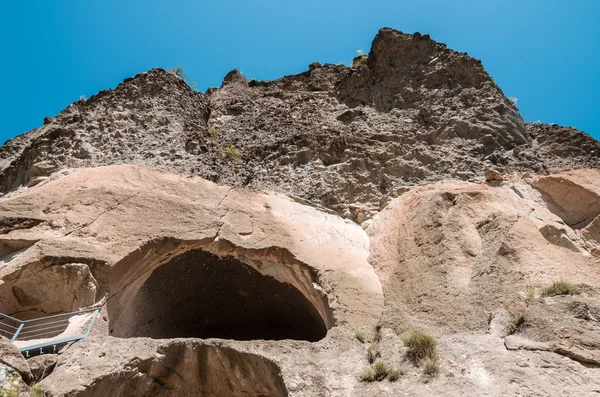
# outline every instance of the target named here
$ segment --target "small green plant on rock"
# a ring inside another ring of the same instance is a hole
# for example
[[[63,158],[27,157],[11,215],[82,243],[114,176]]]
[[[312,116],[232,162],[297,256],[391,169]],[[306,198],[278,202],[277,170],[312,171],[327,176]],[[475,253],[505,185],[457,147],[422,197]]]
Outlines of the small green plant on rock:
[[[367,357],[368,361],[370,364],[374,363],[377,358],[381,357],[381,354],[377,345],[378,344],[372,343],[369,347],[367,351]]]
[[[24,396],[31,397],[44,397],[45,393],[39,384],[35,383],[32,386],[25,390],[21,389],[20,391],[18,386],[9,387],[9,389],[4,388],[0,388],[0,397],[20,397]],[[15,382],[14,381],[14,377],[11,377],[11,383]]]
[[[355,333],[355,335],[356,339],[362,343],[364,343],[366,339],[366,336],[364,332],[359,330],[358,329]]]
[[[364,369],[359,376],[360,381],[365,382],[378,382],[382,381],[387,378],[392,382],[397,380],[402,374],[401,372],[394,369],[388,366],[385,362],[381,361],[377,361],[372,365]]]
[[[232,142],[230,140],[227,147],[223,148],[219,148],[218,147],[217,152],[221,153],[222,157],[228,159],[230,159],[237,163],[241,163],[242,161],[241,157]]]
[[[519,315],[517,316],[511,316],[507,326],[507,333],[510,335],[520,332],[526,327],[526,320],[524,315]]]
[[[352,67],[354,68],[359,66],[363,64],[367,61],[368,57],[361,49],[357,50],[358,56],[353,59],[353,62]]]
[[[214,137],[218,136],[219,132],[219,130],[215,127],[211,127],[209,128],[208,129],[208,133],[213,137]]]
[[[19,376],[15,374],[12,374],[8,379],[6,383],[5,382],[5,387],[0,388],[0,397],[18,397],[19,395],[19,388],[18,384]]]
[[[168,70],[168,72],[180,78],[185,81],[185,82],[193,91],[198,92],[197,86],[195,82],[191,82],[189,79],[187,74],[181,66],[177,66],[174,68],[172,68]]]
[[[364,368],[362,372],[359,375],[359,380],[362,382],[372,382],[376,381],[375,376],[375,372],[372,366],[371,366]]]
[[[375,380],[379,381],[384,380],[387,376],[390,370],[391,370],[385,362],[381,361],[376,361],[378,362],[374,363],[372,367],[374,372],[375,378]]]
[[[44,397],[45,394],[44,391],[39,384],[34,384],[30,387],[29,392],[29,397]]]
[[[422,363],[423,370],[423,374],[427,376],[428,377],[432,378],[437,376],[439,372],[439,364],[437,360],[438,359],[434,359],[428,358],[429,359],[425,359]]]
[[[0,388],[0,397],[18,397],[18,391],[11,389],[12,390],[7,390],[3,388]]]
[[[559,281],[555,282],[544,290],[544,296],[549,296],[562,295],[573,294],[573,288],[571,284],[565,281]]]
[[[433,360],[437,360],[437,342],[434,337],[419,331],[413,331],[403,338],[404,345],[408,348],[407,357],[413,364],[417,366],[424,360],[428,359]]]
[[[381,332],[383,328],[383,325],[380,321],[379,323],[375,325],[374,330],[373,341],[377,343],[381,342],[382,334]]]
[[[397,381],[400,377],[404,375],[404,372],[400,370],[395,369],[391,369],[388,373],[387,377],[388,381],[393,382]]]
[[[531,286],[526,286],[525,291],[526,297],[528,300],[532,300],[535,299],[535,288]]]

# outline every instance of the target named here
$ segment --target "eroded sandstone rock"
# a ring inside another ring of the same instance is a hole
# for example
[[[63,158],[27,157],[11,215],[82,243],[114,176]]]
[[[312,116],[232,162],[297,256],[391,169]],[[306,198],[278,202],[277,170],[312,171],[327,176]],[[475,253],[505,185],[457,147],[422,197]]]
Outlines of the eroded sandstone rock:
[[[35,309],[46,313],[65,312],[92,305],[107,294],[109,302],[137,292],[132,283],[140,287],[156,268],[170,259],[196,251],[199,256],[213,255],[216,260],[234,259],[260,276],[293,286],[320,315],[325,326],[363,321],[366,317],[377,318],[381,307],[381,293],[378,279],[367,261],[369,240],[357,225],[280,195],[238,190],[205,181],[132,166],[117,166],[70,172],[67,176],[31,190],[9,195],[0,203],[0,218],[17,215],[25,219],[41,217],[42,221],[35,227],[10,231],[0,236],[3,241],[26,234],[31,241],[39,241],[30,248],[13,256],[1,269],[0,301],[9,315]],[[199,259],[190,264],[206,261]]]
[[[359,56],[351,67],[313,63],[306,72],[272,81],[248,81],[237,69],[227,74],[221,87],[197,94],[176,76],[159,69],[140,74],[44,120],[44,126],[12,140],[0,148],[0,252],[0,311],[23,319],[95,306],[101,309],[89,336],[51,356],[40,356],[25,362],[15,348],[0,356],[1,368],[13,368],[28,382],[41,380],[41,386],[50,396],[288,396],[293,397],[519,395],[596,395],[600,389],[600,184],[600,143],[572,128],[524,123],[516,108],[476,60],[421,35],[383,29],[375,36],[369,56]],[[410,364],[402,337],[413,328],[432,334],[438,342],[437,378]],[[369,363],[366,351],[374,349],[383,362],[403,374],[397,382],[360,382],[359,375]],[[558,280],[569,284],[567,294],[549,296],[545,289]]]
[[[0,370],[3,371],[3,377],[7,377],[10,371],[14,371],[24,380],[28,382],[32,379],[32,374],[29,366],[27,362],[19,351],[16,346],[9,342],[10,340],[0,335],[0,364],[2,367]],[[8,379],[4,379],[4,383],[8,381]],[[0,387],[4,387],[3,383]],[[10,370],[6,371],[6,369]]]

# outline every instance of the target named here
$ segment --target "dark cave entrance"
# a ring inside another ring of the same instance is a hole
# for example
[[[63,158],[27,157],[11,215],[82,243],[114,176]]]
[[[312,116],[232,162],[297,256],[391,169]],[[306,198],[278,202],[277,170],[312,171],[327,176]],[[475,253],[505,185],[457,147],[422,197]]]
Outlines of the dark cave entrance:
[[[133,295],[115,322],[111,324],[112,336],[128,337],[175,338],[179,337],[216,338],[243,340],[263,339],[270,340],[290,339],[316,341],[326,336],[327,327],[321,313],[309,299],[296,287],[262,274],[252,267],[232,257],[221,257],[196,248],[177,256],[154,270]]]

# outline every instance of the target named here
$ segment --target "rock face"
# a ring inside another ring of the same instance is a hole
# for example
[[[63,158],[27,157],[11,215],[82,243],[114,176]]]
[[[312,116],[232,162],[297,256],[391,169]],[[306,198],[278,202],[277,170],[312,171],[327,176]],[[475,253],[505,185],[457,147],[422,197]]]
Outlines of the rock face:
[[[275,340],[287,339],[316,342],[325,338],[332,326],[348,329],[377,322],[383,310],[383,297],[378,277],[368,262],[369,244],[366,233],[356,224],[279,194],[255,192],[216,185],[212,182],[129,165],[67,171],[37,186],[6,195],[0,205],[0,222],[7,230],[0,238],[8,253],[1,258],[0,306],[6,314],[23,318],[69,311],[93,305],[104,305],[107,330],[87,339],[101,341],[127,338],[122,346],[150,343],[144,337],[167,339],[183,337],[195,339],[177,348],[167,342],[165,354],[156,343],[149,351],[165,358],[149,362],[138,369],[156,382],[170,385],[164,395],[180,395],[179,390],[201,390],[208,395],[227,395],[223,379],[244,374],[239,384],[231,383],[229,393],[236,395],[283,395],[278,367],[252,354],[244,355],[197,339],[215,338],[251,341],[244,348],[255,345],[254,340]],[[115,385],[112,381],[103,386],[88,387],[104,376],[109,377],[115,368],[139,357],[136,347],[131,357],[116,350],[107,368],[90,370],[89,377],[76,373],[77,382],[62,384],[62,369],[69,371],[74,361],[59,361],[54,373],[46,380],[49,390],[67,393],[85,389],[84,395],[154,395],[156,387],[144,380],[138,385]],[[191,359],[204,371],[188,379],[175,379],[163,371],[174,366],[186,366]],[[255,376],[259,385],[248,384],[248,368],[264,366]],[[296,347],[310,361],[310,342]],[[32,241],[29,247],[10,250],[15,241]],[[76,362],[89,354],[76,353],[70,358]],[[214,384],[197,386],[209,377]],[[288,343],[281,343],[275,350],[287,349]],[[223,372],[220,367],[241,366]],[[61,383],[60,387],[52,383],[54,378]],[[223,357],[223,364],[213,357]],[[297,366],[302,361],[294,357]]]
[[[307,397],[473,395],[506,396],[596,395],[600,388],[600,146],[592,137],[570,128],[526,123],[477,61],[421,35],[381,29],[367,57],[357,57],[353,67],[312,64],[308,72],[267,82],[248,81],[237,69],[227,74],[221,87],[198,94],[177,77],[158,68],[126,80],[116,88],[75,103],[37,129],[10,141],[0,149],[0,306],[0,312],[24,319],[94,307],[102,309],[89,336],[55,354],[24,360],[10,343],[0,340],[0,387],[41,387],[48,396],[222,396]],[[416,329],[431,335],[437,342],[437,360],[414,364],[404,339]],[[397,381],[364,382],[359,375],[376,359],[399,371]]]
[[[576,130],[524,123],[513,103],[507,99],[478,61],[419,34],[409,35],[390,29],[382,29],[375,38],[367,60],[354,67],[312,64],[307,72],[273,81],[248,81],[237,69],[227,75],[220,89],[210,89],[205,95],[192,91],[179,77],[158,69],[127,79],[114,90],[103,91],[87,100],[78,101],[39,128],[10,141],[0,149],[0,192],[8,192],[22,185],[34,185],[54,171],[67,168],[130,163],[195,175],[233,186],[266,189],[287,192],[335,210],[341,215],[362,221],[379,211],[379,200],[400,187],[448,179],[469,180],[479,176],[479,170],[485,166],[492,166],[502,171],[555,171],[577,165],[598,166],[599,142]]]

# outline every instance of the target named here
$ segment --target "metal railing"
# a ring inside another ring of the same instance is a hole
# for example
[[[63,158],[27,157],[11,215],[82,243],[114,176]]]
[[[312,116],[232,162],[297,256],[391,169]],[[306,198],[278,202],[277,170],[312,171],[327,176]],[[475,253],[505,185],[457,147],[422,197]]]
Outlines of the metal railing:
[[[5,336],[23,352],[38,349],[42,352],[43,348],[50,346],[55,346],[82,339],[88,336],[94,323],[100,309],[96,308],[60,314],[28,320],[20,320],[10,316],[0,313],[0,335]]]

